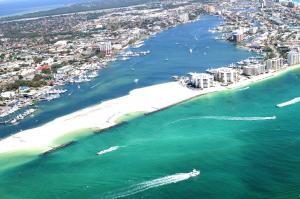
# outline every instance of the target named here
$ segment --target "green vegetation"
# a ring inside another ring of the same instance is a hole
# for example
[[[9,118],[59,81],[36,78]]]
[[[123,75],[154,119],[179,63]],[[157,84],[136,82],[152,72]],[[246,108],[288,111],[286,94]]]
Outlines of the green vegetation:
[[[24,80],[19,78],[19,79],[12,83],[6,85],[1,88],[0,89],[1,90],[5,90],[7,91],[12,90],[16,90],[21,86],[26,86],[34,88],[36,88],[47,85],[47,81],[44,80],[48,78],[46,78],[40,75],[34,75],[36,76],[32,79],[34,80]]]

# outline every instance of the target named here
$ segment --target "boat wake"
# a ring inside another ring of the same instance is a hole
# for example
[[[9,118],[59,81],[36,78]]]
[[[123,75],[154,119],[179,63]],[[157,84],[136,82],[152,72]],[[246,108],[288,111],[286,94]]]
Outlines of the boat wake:
[[[275,105],[280,108],[283,107],[287,106],[300,102],[300,97],[296,97],[298,98],[295,98],[289,101],[279,104]]]
[[[112,147],[111,147],[107,149],[97,152],[97,155],[101,155],[112,152],[113,151],[117,150],[121,147],[119,146],[114,146]]]
[[[201,118],[206,119],[210,119],[221,120],[238,121],[249,121],[266,120],[275,120],[276,118],[276,116],[266,117],[239,117],[223,116],[204,116]]]
[[[121,190],[111,196],[110,198],[121,198],[136,194],[147,190],[150,189],[166,185],[179,182],[181,181],[188,180],[189,178],[198,176],[200,173],[201,172],[194,169],[192,172],[186,173],[178,173],[173,175],[167,176],[160,178],[148,181],[143,182],[129,187],[123,190]]]
[[[166,126],[177,123],[182,121],[195,120],[201,120],[205,119],[216,120],[239,121],[251,121],[268,120],[275,120],[276,118],[276,116],[266,117],[241,117],[223,116],[201,116],[197,117],[191,117],[179,119],[174,121],[167,124],[166,125]]]
[[[94,88],[100,85],[102,82],[100,82],[96,84],[91,86],[90,88]]]

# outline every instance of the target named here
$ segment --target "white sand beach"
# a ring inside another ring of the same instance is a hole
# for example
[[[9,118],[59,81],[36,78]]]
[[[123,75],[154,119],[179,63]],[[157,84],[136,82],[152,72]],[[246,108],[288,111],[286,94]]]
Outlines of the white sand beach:
[[[219,91],[238,88],[246,86],[254,82],[256,82],[276,76],[284,71],[292,70],[300,67],[300,65],[289,67],[276,72],[261,75],[250,78],[251,79],[246,78],[235,84],[226,87],[218,85],[215,87],[202,90],[194,90],[187,88],[176,82],[171,82],[138,89],[131,91],[128,95],[118,98],[106,101],[97,105],[84,109],[56,119],[39,127],[23,131],[0,140],[0,154],[28,150],[36,150],[42,153],[57,147],[54,143],[55,140],[61,137],[72,133],[77,130],[90,128],[103,129],[111,127],[117,124],[115,120],[126,114],[137,112],[142,112],[149,113],[154,112],[195,97],[206,94]]]

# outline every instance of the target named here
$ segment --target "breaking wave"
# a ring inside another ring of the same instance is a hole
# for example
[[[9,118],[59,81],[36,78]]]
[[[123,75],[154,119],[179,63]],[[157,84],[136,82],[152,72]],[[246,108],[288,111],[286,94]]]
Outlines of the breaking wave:
[[[160,178],[148,181],[143,182],[129,187],[114,194],[110,195],[110,198],[121,198],[136,194],[153,188],[162,186],[170,184],[175,183],[182,181],[187,180],[192,177],[190,173],[179,173],[173,175],[167,176]]]
[[[239,91],[241,91],[249,89],[251,87],[243,87],[245,88],[240,88]]]

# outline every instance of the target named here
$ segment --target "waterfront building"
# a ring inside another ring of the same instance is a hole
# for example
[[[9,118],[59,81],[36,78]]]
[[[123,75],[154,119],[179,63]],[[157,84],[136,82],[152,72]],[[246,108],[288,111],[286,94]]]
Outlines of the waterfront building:
[[[112,45],[110,41],[108,42],[101,42],[98,46],[98,47],[100,54],[104,55],[106,56],[111,55],[112,51]]]
[[[292,51],[288,53],[287,61],[289,66],[296,65],[296,64],[300,64],[300,53],[295,51]]]
[[[179,21],[183,23],[185,23],[189,21],[189,17],[188,13],[183,13],[185,14],[180,14],[179,17]]]
[[[214,86],[214,76],[211,75],[206,73],[189,73],[190,77],[190,83],[191,83],[193,87],[198,88],[204,89],[205,88],[209,88]]]
[[[281,69],[283,66],[283,58],[271,58],[273,59],[268,59],[266,62],[266,72],[268,72],[272,70],[276,71],[277,70]]]
[[[215,13],[216,11],[215,7],[210,5],[204,5],[203,8],[206,12],[211,13]]]
[[[239,72],[235,69],[227,67],[221,67],[223,68],[219,68],[210,70],[207,71],[213,75],[215,80],[226,84],[230,83],[234,83],[238,81],[239,79]]]
[[[259,75],[265,73],[265,66],[261,64],[257,64],[253,65],[245,66],[243,68],[243,74],[247,76],[254,76]]]
[[[232,36],[232,40],[235,42],[239,43],[243,41],[244,39],[244,35],[242,31],[237,31],[233,32]]]

